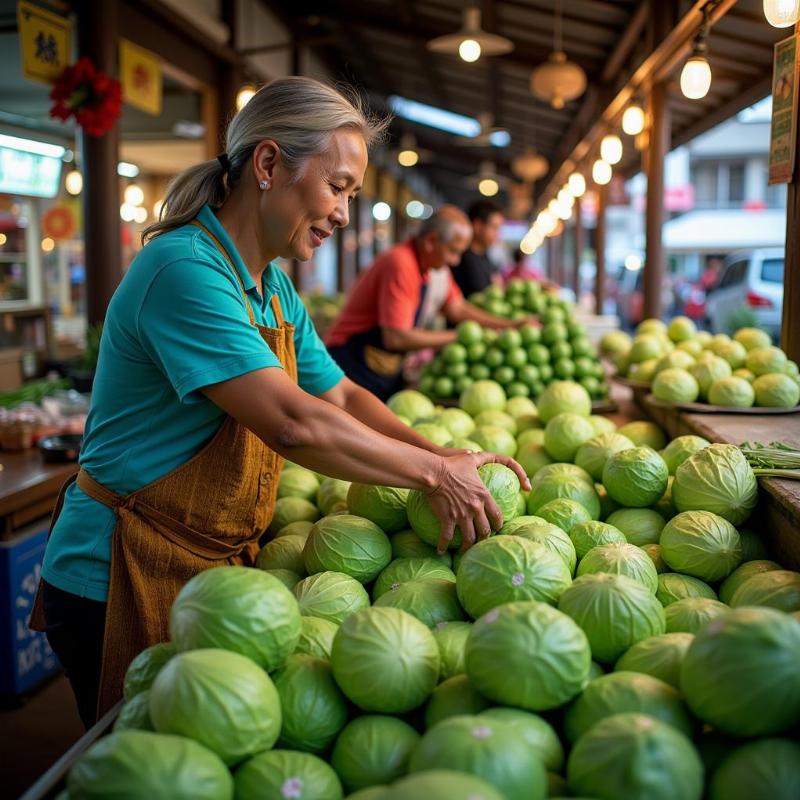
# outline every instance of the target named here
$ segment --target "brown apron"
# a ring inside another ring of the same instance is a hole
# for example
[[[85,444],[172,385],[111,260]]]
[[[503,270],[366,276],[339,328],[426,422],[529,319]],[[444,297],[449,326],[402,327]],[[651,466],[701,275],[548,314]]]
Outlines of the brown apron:
[[[227,417],[209,443],[186,463],[156,481],[124,497],[98,483],[82,468],[77,476],[77,485],[89,496],[114,510],[118,517],[112,539],[111,566],[97,716],[102,715],[121,698],[124,675],[130,662],[144,648],[169,639],[169,610],[180,588],[194,575],[206,569],[224,564],[253,564],[259,548],[258,541],[272,517],[283,459],[232,417]],[[297,376],[292,324],[285,322],[277,294],[270,299],[278,328],[258,325],[238,272],[226,250],[206,227],[196,220],[191,223],[202,229],[220,250],[239,281],[251,321],[294,381]],[[39,599],[31,623],[43,622]],[[64,486],[54,513],[55,522],[63,500]]]

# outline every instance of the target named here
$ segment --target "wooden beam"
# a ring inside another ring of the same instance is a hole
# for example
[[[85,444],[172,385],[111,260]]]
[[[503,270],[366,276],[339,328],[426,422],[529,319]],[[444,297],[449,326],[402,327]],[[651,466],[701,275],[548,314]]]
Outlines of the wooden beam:
[[[575,202],[574,211],[574,258],[572,278],[572,287],[575,294],[576,304],[580,302],[580,268],[585,242],[584,230],[582,212],[582,202],[581,198],[577,198]]]
[[[665,260],[662,237],[664,218],[664,161],[670,149],[670,118],[665,83],[656,83],[651,90],[649,99],[650,137],[647,155],[647,185],[645,222],[646,236],[646,256],[643,275],[644,317],[660,319],[662,311],[661,303],[662,287],[665,276]]]
[[[672,137],[672,146],[677,147],[685,144],[710,128],[728,119],[739,111],[752,105],[771,93],[772,83],[772,75],[766,75],[723,105],[705,115],[699,120]]]
[[[603,314],[605,295],[606,271],[606,237],[607,221],[606,217],[607,201],[607,186],[600,186],[596,189],[598,202],[595,235],[596,274],[595,279],[595,313],[599,315]]]
[[[651,8],[650,0],[642,0],[631,17],[625,29],[619,38],[617,44],[609,57],[601,74],[601,82],[608,83],[615,79],[639,41],[648,19]]]
[[[613,97],[602,112],[597,114],[591,126],[563,159],[573,165],[583,159],[609,126],[615,121],[638,92],[654,82],[667,78],[690,50],[693,38],[703,21],[703,10],[708,0],[695,0],[686,13],[636,69],[625,84]],[[541,197],[549,197],[563,181],[567,170],[563,165],[551,173]],[[736,0],[719,0],[709,13],[709,24],[712,25],[735,6]]]

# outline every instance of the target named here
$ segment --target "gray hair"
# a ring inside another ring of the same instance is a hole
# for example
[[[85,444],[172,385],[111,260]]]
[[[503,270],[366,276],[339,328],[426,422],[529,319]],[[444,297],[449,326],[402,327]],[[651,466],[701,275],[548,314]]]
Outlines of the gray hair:
[[[451,205],[443,205],[438,209],[427,219],[422,222],[416,234],[417,238],[421,238],[432,233],[436,235],[443,244],[447,244],[453,240],[460,229],[468,230],[471,236],[472,229],[469,219],[466,214],[456,207]]]
[[[222,205],[229,191],[238,184],[258,144],[268,138],[278,142],[283,162],[296,180],[300,178],[307,159],[327,150],[333,131],[344,128],[360,131],[368,147],[383,137],[390,120],[369,113],[358,95],[351,87],[340,90],[307,77],[293,76],[276,80],[262,87],[233,118],[227,128],[225,150],[229,166],[227,173],[220,160],[215,158],[192,167],[177,175],[169,184],[159,220],[147,227],[142,236],[143,241],[184,225],[195,218],[205,204],[215,208]]]

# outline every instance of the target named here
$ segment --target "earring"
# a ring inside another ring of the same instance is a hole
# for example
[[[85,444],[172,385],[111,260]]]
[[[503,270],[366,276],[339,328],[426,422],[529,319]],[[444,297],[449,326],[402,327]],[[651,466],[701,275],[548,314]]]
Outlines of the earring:
[[[269,189],[271,184],[269,180],[261,180],[258,185],[261,190],[267,190]]]

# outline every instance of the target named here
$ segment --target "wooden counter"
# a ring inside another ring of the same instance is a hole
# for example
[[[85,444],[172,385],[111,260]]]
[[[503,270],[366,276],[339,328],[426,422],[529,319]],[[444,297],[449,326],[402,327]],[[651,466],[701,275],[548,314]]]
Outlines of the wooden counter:
[[[741,444],[747,441],[765,443],[778,441],[800,447],[800,414],[713,414],[693,413],[657,406],[644,402],[640,407],[673,438],[681,435],[695,434],[714,442]],[[760,504],[747,526],[764,535],[777,559],[788,568],[800,571],[800,481],[776,479],[760,479]]]
[[[19,452],[10,452],[0,451],[0,463],[3,468],[0,472],[0,538],[7,539],[13,535],[13,531],[37,519],[50,514],[62,484],[77,471],[77,463],[59,464],[44,463],[38,449],[33,448]]]

